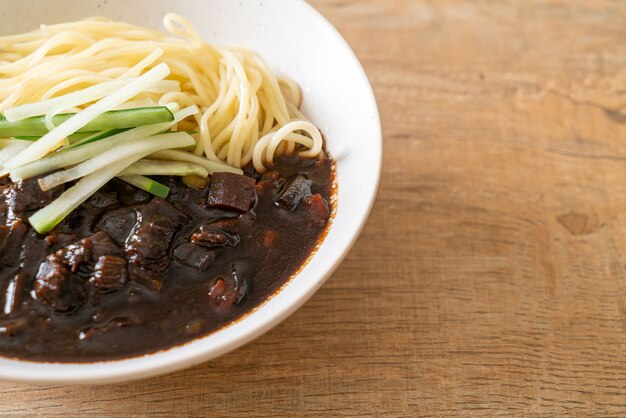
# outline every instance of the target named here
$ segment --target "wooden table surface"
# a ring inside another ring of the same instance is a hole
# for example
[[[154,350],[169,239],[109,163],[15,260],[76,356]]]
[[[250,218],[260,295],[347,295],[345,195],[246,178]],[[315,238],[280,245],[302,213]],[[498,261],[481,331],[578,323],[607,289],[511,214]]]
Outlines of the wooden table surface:
[[[626,415],[626,3],[606,0],[550,1],[400,0],[316,0],[312,3],[337,26],[357,52],[370,76],[379,101],[384,129],[384,169],[379,197],[362,236],[342,266],[304,308],[263,337],[245,347],[202,366],[163,377],[121,385],[53,388],[0,383],[0,414],[217,416],[354,415],[389,416],[446,415]]]

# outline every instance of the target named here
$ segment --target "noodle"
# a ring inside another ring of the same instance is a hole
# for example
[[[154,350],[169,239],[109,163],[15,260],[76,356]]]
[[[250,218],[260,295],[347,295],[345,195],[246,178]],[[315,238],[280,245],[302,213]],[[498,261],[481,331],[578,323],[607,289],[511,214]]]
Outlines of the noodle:
[[[323,142],[320,131],[299,112],[303,93],[294,81],[274,75],[255,52],[237,47],[224,47],[205,43],[187,20],[175,14],[167,14],[163,23],[170,36],[151,30],[102,18],[92,18],[81,21],[54,25],[42,25],[39,30],[24,34],[0,37],[0,112],[14,106],[41,101],[74,92],[101,83],[138,76],[161,63],[166,63],[172,71],[166,80],[173,86],[180,85],[180,91],[146,91],[133,98],[134,102],[164,105],[174,103],[182,107],[196,105],[200,110],[193,123],[194,137],[197,143],[195,154],[240,168],[252,162],[257,172],[263,172],[273,161],[275,153],[299,151],[303,157],[314,158],[321,153]],[[87,103],[65,109],[57,107],[46,116],[48,121],[58,112],[87,108]]]

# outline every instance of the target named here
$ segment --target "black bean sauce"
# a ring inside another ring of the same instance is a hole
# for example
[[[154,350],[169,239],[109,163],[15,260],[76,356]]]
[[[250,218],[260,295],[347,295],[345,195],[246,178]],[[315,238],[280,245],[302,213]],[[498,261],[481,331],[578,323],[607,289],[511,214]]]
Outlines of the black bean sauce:
[[[327,227],[332,184],[332,164],[330,160],[305,160],[294,157],[279,157],[273,170],[261,175],[248,168],[245,176],[218,174],[202,189],[190,187],[177,178],[159,178],[171,188],[166,202],[114,179],[75,211],[47,236],[37,235],[28,224],[27,217],[57,196],[62,190],[42,193],[33,180],[17,184],[4,182],[0,195],[0,355],[41,361],[82,362],[126,358],[176,346],[212,332],[251,311],[278,290],[301,266],[313,251]]]

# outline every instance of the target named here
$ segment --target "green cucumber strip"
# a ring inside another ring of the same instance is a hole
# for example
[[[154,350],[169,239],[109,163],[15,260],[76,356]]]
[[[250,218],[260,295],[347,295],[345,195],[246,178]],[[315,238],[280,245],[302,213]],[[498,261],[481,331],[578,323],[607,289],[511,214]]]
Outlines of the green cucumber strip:
[[[104,113],[80,129],[76,132],[83,132],[106,131],[114,129],[134,128],[139,126],[170,122],[174,120],[174,116],[166,106],[149,107],[109,111]],[[0,136],[6,136],[15,137],[19,136],[32,137],[43,136],[49,132],[45,124],[45,116],[38,116],[14,122],[7,121],[5,117],[0,114]],[[75,113],[58,114],[53,119],[54,124],[58,126],[73,117]]]
[[[17,168],[11,170],[11,180],[17,181],[43,174],[72,165],[80,163],[119,145],[134,142],[135,140],[142,139],[155,134],[160,130],[167,129],[169,124],[157,124],[132,129],[92,143],[74,147],[55,153]]]
[[[194,106],[178,111],[175,115],[174,121],[162,124],[148,125],[131,129],[95,142],[63,150],[27,164],[10,170],[11,180],[17,181],[43,174],[72,165],[77,164],[104,152],[113,147],[123,144],[129,143],[157,134],[170,128],[179,121],[197,112],[197,108]]]
[[[68,137],[71,147],[74,147],[97,141],[117,134],[128,130],[130,128],[122,128],[118,129],[114,129],[106,131],[84,132],[78,132]],[[13,138],[17,140],[31,141],[35,141],[41,138],[41,136],[18,136]],[[197,134],[198,131],[193,130],[191,131],[183,131],[191,135]],[[161,133],[171,133],[175,131],[167,130]]]
[[[119,175],[118,178],[138,188],[156,196],[165,199],[169,195],[170,189],[166,186],[156,181],[142,175]]]
[[[84,133],[80,132],[72,135],[68,138],[70,143],[70,148],[72,148],[87,144],[101,140],[118,134],[130,130],[127,128],[122,128],[118,129],[113,129],[105,131],[94,132]]]
[[[109,149],[69,169],[53,173],[39,179],[38,182],[42,190],[46,191],[61,184],[83,177],[92,173],[120,160],[135,157],[135,161],[139,160],[152,153],[166,149],[187,147],[195,143],[194,138],[183,132],[177,132],[175,133],[156,135],[134,141],[131,143],[125,143]],[[93,144],[98,144],[103,141],[100,141]]]
[[[169,75],[171,71],[166,63],[160,63],[123,87],[102,98],[97,102],[76,114],[47,133],[39,140],[33,143],[26,149],[6,163],[7,168],[12,169],[39,159],[58,149],[60,145],[64,145],[68,136],[79,131],[105,113],[113,110]],[[45,116],[44,121],[46,126],[52,125],[51,119]],[[96,127],[86,130],[101,130],[106,128]]]
[[[120,175],[138,175],[175,176],[184,176],[193,175],[204,178],[208,177],[209,173],[207,169],[199,165],[186,162],[174,161],[153,160],[149,159],[142,159],[133,164],[123,171]]]
[[[95,132],[78,132],[69,136],[68,139],[71,144],[82,140],[89,137],[99,135],[106,131],[97,131]],[[14,139],[28,141],[35,141],[39,140],[42,136],[15,136]]]

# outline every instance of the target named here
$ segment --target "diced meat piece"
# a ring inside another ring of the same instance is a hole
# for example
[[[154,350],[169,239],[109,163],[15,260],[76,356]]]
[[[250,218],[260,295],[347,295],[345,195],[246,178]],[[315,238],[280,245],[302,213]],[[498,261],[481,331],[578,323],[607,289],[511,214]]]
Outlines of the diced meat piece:
[[[113,255],[107,255],[103,256],[100,256],[94,268],[94,272],[89,281],[96,289],[103,293],[106,293],[118,290],[123,287],[127,279],[127,262],[125,258]]]
[[[130,234],[136,223],[137,219],[137,214],[134,209],[128,208],[116,210],[106,213],[98,224],[98,227],[104,231],[119,245],[123,245]]]
[[[8,203],[15,214],[42,208],[58,197],[64,190],[63,184],[47,191],[42,191],[36,178],[32,178],[23,181],[19,181],[13,184],[10,188],[5,191],[5,195],[8,199]]]
[[[174,178],[169,178],[168,181],[163,180],[163,183],[170,188],[170,193],[168,194],[167,201],[170,205],[176,209],[192,216],[196,213],[206,212],[206,195],[208,195],[208,187],[200,189],[181,186],[182,181]],[[208,179],[204,179],[208,186]]]
[[[23,272],[18,272],[9,282],[5,291],[4,306],[4,315],[10,315],[16,312],[22,304],[27,279],[27,275]]]
[[[140,284],[155,292],[160,292],[163,286],[162,278],[152,271],[144,269],[140,267],[133,264],[128,264],[128,277],[130,280]]]
[[[92,241],[88,239],[84,239],[79,242],[60,249],[56,254],[64,263],[64,265],[68,267],[72,273],[76,273],[81,266],[90,264],[92,259],[93,247]]]
[[[4,240],[0,244],[0,263],[7,266],[11,266],[15,264],[19,261],[25,236],[28,230],[27,226],[19,219],[8,226],[4,225],[0,226],[0,236],[4,236]]]
[[[206,271],[217,256],[217,252],[215,250],[211,250],[192,243],[184,243],[177,246],[172,254],[178,261],[199,271]]]
[[[109,209],[116,206],[120,204],[117,193],[114,191],[106,191],[100,190],[90,197],[86,203],[91,206],[97,209]]]
[[[60,232],[67,233],[71,233],[75,231],[81,230],[82,226],[85,224],[83,215],[81,211],[75,210],[70,212],[67,217],[62,220],[55,228],[55,230]]]
[[[262,174],[261,179],[263,181],[269,181],[273,182],[278,181],[282,177],[280,173],[276,170],[269,170]]]
[[[54,230],[45,237],[46,246],[50,247],[60,247],[68,245],[76,241],[76,234],[68,233],[64,233]]]
[[[72,273],[76,273],[80,270],[84,272],[86,270],[91,271],[95,263],[103,256],[118,256],[123,254],[122,250],[116,245],[106,232],[100,231],[93,235],[85,238],[73,244],[64,247],[58,250],[55,254],[58,259],[62,261],[65,267],[69,269]]]
[[[233,305],[236,299],[236,293],[231,289],[223,278],[219,278],[215,280],[215,281],[208,294],[209,299],[216,307],[223,308],[227,308]]]
[[[239,243],[240,239],[237,234],[231,234],[217,228],[213,227],[213,225],[202,225],[191,235],[191,241],[196,244],[211,248],[215,248],[227,246],[236,247]]]
[[[153,199],[153,195],[135,187],[130,185],[127,183],[117,179],[112,181],[115,182],[114,187],[118,192],[118,198],[122,205],[131,207],[148,203]]]
[[[157,216],[142,221],[137,225],[127,240],[126,245],[126,253],[132,263],[156,271],[160,271],[166,268],[169,260],[167,254],[168,250],[178,226],[175,222],[168,218],[161,216]]]
[[[323,197],[319,194],[303,198],[303,206],[307,213],[310,220],[313,224],[320,225],[324,225],[326,222],[330,214],[328,204]]]
[[[180,177],[170,176],[159,178],[159,182],[168,187],[170,191],[166,199],[168,203],[172,204],[176,204],[178,202],[184,202],[185,193],[190,187],[181,187],[181,182]]]
[[[149,203],[145,205],[139,206],[136,209],[142,220],[148,219],[155,216],[161,216],[169,219],[179,225],[186,224],[189,222],[190,218],[182,212],[164,200],[159,198],[155,198]]]
[[[51,307],[56,311],[61,312],[70,312],[79,308],[85,301],[86,294],[79,279],[68,270],[61,259],[55,255],[51,255],[41,264],[36,277],[35,286],[35,295],[39,301]]]
[[[140,267],[156,271],[164,270],[169,263],[168,252],[174,235],[181,225],[188,222],[189,218],[183,213],[161,199],[155,199],[148,204],[136,208],[138,214],[138,222],[133,229],[130,236],[126,239],[125,250],[130,262]]]
[[[147,192],[137,188],[133,188],[134,190],[130,194],[123,197],[121,201],[127,205],[133,206],[139,204],[145,204],[149,202],[153,199],[153,195]]]
[[[226,278],[227,276],[217,278],[214,282],[208,294],[209,299],[218,309],[226,309],[241,302],[247,293],[248,287],[247,281],[239,275],[234,265],[230,269],[230,277]]]
[[[112,319],[104,325],[99,325],[90,327],[81,331],[78,336],[80,340],[89,340],[100,335],[105,334],[114,330],[134,325],[139,325],[144,322],[135,317],[127,316],[123,317],[117,317]]]
[[[107,233],[103,231],[100,231],[95,234],[89,237],[82,240],[81,242],[85,241],[89,241],[92,248],[92,259],[95,263],[101,256],[112,255],[122,255],[123,252],[116,244]]]
[[[238,218],[226,218],[224,219],[220,219],[216,221],[210,223],[209,226],[214,229],[218,229],[227,232],[231,233],[233,232],[237,224],[238,220]]]
[[[293,211],[297,208],[303,198],[311,195],[311,187],[312,181],[299,174],[292,177],[286,182],[278,193],[276,204],[281,207]]]
[[[212,177],[209,193],[207,200],[207,206],[233,210],[241,212],[245,212],[249,211],[255,199],[255,180],[251,177],[229,173],[214,173]]]

